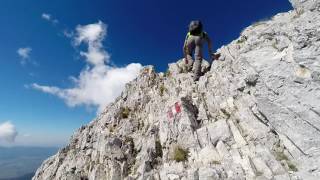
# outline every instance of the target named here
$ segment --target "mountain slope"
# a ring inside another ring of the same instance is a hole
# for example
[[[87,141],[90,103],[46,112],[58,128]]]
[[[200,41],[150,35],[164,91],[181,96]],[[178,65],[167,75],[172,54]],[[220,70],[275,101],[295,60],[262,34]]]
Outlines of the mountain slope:
[[[35,175],[33,180],[52,179],[70,180],[75,179],[117,180],[124,179],[265,179],[319,179],[320,175],[320,35],[320,22],[319,1],[310,0],[304,1],[292,0],[295,10],[277,15],[270,20],[254,24],[243,31],[240,38],[219,49],[221,56],[213,65],[210,71],[205,73],[196,84],[192,81],[191,73],[185,73],[181,62],[170,64],[168,73],[157,74],[151,66],[144,68],[138,78],[127,85],[125,90],[115,102],[106,107],[105,111],[89,124],[80,128],[72,137],[69,145],[44,162]]]

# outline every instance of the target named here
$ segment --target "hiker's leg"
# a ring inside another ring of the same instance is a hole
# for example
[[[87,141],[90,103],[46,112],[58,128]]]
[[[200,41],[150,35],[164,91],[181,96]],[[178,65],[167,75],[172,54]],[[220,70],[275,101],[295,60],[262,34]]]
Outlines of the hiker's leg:
[[[194,76],[194,80],[196,81],[200,78],[201,74],[201,70],[202,58],[202,44],[201,39],[197,39],[196,41],[195,54],[195,61],[193,66]]]
[[[192,66],[194,62],[192,55],[189,55],[188,53],[187,57],[188,61],[187,60],[186,67],[187,67],[186,71],[189,72],[192,70]]]
[[[192,70],[192,66],[194,62],[192,55],[193,51],[194,53],[195,47],[195,41],[192,35],[191,37],[189,37],[186,43],[187,49],[187,60],[186,62],[187,66],[187,70],[186,68],[187,72],[188,72]]]
[[[194,64],[193,62],[193,66],[194,80],[196,81],[200,78],[201,74],[201,68],[202,60],[200,59],[195,59]]]

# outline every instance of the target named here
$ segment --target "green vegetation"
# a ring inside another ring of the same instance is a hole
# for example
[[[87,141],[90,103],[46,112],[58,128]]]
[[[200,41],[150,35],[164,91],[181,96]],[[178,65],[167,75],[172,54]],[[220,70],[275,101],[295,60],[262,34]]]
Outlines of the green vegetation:
[[[170,73],[169,68],[164,74],[165,77],[170,77],[171,75],[171,71]]]
[[[247,37],[245,36],[241,36],[240,39],[239,38],[236,42],[237,44],[241,44],[245,42],[247,39]]]
[[[221,163],[222,162],[218,161],[215,160],[210,163],[213,164],[220,165]]]
[[[178,162],[186,161],[188,158],[189,151],[182,148],[178,146],[178,147],[175,148],[174,153],[174,160]]]
[[[108,130],[109,128],[109,132],[113,133],[115,130],[114,126],[110,125],[112,126],[109,126]]]
[[[167,91],[167,90],[163,84],[162,84],[159,89],[160,93],[160,96],[163,96],[165,94],[163,93]]]
[[[126,107],[123,108],[123,106],[120,110],[120,117],[123,119],[125,119],[129,117],[131,111],[130,108]]]
[[[290,171],[296,171],[294,172],[298,171],[297,167],[292,163],[286,155],[282,152],[276,152],[276,159],[279,161],[285,161],[287,164]]]
[[[296,171],[294,172],[298,171],[297,167],[293,164],[290,162],[288,162],[288,166],[291,171]]]
[[[273,48],[279,51],[279,49],[277,47],[277,42],[273,42],[272,45]]]
[[[117,125],[115,124],[109,124],[107,127],[110,133],[115,133],[117,130]]]
[[[257,171],[256,174],[256,176],[262,176],[264,174],[260,171]]]
[[[276,158],[278,161],[282,161],[283,160],[288,161],[289,160],[287,156],[282,152],[276,152]]]
[[[133,138],[129,136],[126,136],[124,140],[124,143],[127,144],[132,144],[133,146],[134,143]]]

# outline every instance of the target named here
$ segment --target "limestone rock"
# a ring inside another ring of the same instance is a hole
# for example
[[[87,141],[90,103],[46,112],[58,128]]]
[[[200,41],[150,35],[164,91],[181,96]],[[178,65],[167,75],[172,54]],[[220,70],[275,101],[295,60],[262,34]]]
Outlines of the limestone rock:
[[[211,67],[204,60],[202,71],[204,75],[197,82],[193,82],[190,66],[181,60],[170,65],[167,73],[156,73],[152,66],[145,67],[137,78],[128,84],[122,94],[101,113],[97,118],[87,125],[80,128],[71,138],[69,144],[43,163],[32,180],[70,180],[86,179],[93,180],[148,179],[152,180],[179,179],[185,180],[226,179],[232,180],[257,179],[320,179],[320,37],[320,11],[318,10],[319,0],[291,0],[296,10],[278,14],[270,20],[258,23],[246,28],[238,39],[219,49],[220,57]]]
[[[320,7],[320,1],[318,0],[290,0],[290,1],[292,4],[294,8],[296,8],[308,10],[314,10]]]

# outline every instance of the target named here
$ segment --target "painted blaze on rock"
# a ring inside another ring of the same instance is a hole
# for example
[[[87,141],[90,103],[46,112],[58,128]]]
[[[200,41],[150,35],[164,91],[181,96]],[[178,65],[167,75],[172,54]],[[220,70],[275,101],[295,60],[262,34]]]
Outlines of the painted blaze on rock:
[[[169,121],[172,121],[174,118],[175,117],[181,113],[182,109],[181,104],[180,102],[176,102],[173,106],[170,106],[167,112],[167,114]]]

